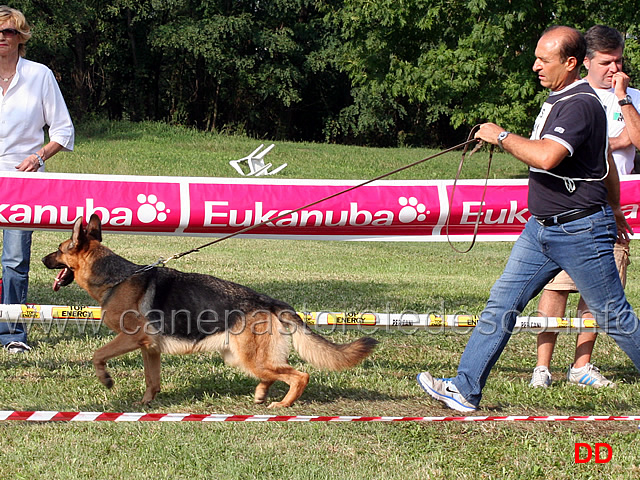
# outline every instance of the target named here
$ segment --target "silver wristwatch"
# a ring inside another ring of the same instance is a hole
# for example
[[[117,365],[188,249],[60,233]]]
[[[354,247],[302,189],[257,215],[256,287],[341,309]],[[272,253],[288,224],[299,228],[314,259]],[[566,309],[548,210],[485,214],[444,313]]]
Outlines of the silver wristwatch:
[[[42,168],[44,165],[44,159],[38,153],[34,153],[37,159],[39,164],[39,168]]]
[[[502,131],[498,136],[497,141],[500,148],[504,151],[504,148],[502,143],[507,137],[511,132],[506,131]]]
[[[627,94],[626,96],[618,101],[618,104],[621,106],[627,105],[631,105],[633,104],[631,96]]]

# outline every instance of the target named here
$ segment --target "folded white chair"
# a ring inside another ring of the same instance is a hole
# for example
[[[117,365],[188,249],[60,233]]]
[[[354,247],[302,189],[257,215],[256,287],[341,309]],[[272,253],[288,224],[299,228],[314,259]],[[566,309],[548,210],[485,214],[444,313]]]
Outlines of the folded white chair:
[[[231,161],[229,163],[240,175],[247,176],[255,176],[272,175],[279,172],[287,166],[286,163],[277,167],[273,171],[268,171],[272,167],[272,163],[264,164],[264,156],[276,146],[272,144],[263,150],[264,144],[261,144],[260,146],[247,156],[237,160]],[[246,162],[249,171],[245,174],[245,170],[241,166],[242,162]]]

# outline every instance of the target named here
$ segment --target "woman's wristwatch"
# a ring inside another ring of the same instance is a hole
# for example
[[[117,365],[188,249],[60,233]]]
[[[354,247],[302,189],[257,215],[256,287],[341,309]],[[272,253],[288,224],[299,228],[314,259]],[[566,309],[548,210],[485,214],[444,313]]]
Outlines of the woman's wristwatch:
[[[34,154],[37,158],[39,164],[39,168],[43,167],[44,165],[44,161],[43,157],[38,154],[39,153],[34,153]]]

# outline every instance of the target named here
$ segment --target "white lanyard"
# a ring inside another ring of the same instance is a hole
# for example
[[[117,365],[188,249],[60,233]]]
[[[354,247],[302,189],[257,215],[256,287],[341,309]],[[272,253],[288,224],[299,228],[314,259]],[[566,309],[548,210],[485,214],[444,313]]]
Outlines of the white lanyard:
[[[608,144],[608,134],[606,137],[605,160],[605,175],[601,178],[574,178],[558,175],[546,170],[541,169],[534,167],[530,167],[530,171],[549,175],[563,180],[566,188],[570,193],[574,192],[576,188],[575,181],[583,181],[587,182],[600,181],[604,180],[608,176],[609,170],[609,163],[607,158]],[[561,102],[569,99],[577,95],[583,94],[592,96],[597,99],[604,111],[604,107],[598,96],[592,93],[584,92],[577,92],[577,93],[564,97],[552,104],[547,115],[554,106]]]

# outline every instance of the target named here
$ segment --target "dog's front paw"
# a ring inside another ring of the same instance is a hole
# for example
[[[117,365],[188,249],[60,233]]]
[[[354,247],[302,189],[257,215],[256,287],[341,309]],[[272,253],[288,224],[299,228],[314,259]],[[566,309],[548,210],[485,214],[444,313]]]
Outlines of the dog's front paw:
[[[267,408],[271,409],[274,408],[283,408],[290,407],[291,405],[284,402],[272,402]]]
[[[104,375],[99,378],[101,383],[107,388],[110,389],[114,386],[114,382],[109,373],[105,371]]]

